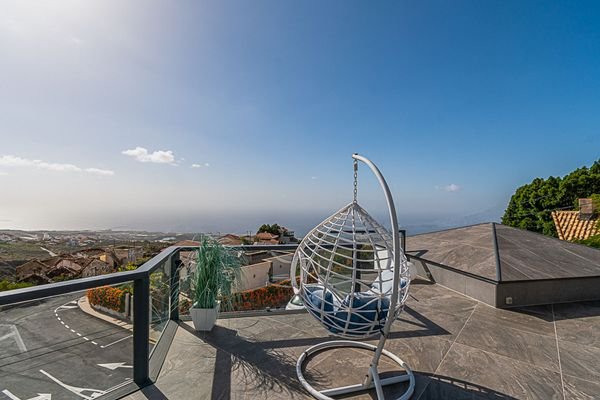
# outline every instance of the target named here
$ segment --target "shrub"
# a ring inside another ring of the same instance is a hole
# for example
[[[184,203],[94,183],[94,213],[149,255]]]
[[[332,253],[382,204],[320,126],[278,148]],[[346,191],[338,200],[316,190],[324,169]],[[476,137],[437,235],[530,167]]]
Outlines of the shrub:
[[[278,283],[277,285],[273,285],[253,290],[246,291],[238,293],[236,297],[232,301],[232,307],[233,311],[239,311],[258,310],[268,308],[272,308],[283,307],[293,296],[293,290],[290,285],[291,281],[287,280]]]
[[[117,288],[109,286],[98,287],[87,291],[87,296],[88,300],[91,305],[101,306],[117,312],[124,312],[125,306],[125,296],[127,291]]]
[[[15,283],[5,279],[6,280],[0,280],[0,292],[3,291],[18,289],[33,286],[33,283],[23,282],[21,282]]]
[[[600,249],[600,235],[596,235],[584,240],[575,240],[574,242],[582,244]]]

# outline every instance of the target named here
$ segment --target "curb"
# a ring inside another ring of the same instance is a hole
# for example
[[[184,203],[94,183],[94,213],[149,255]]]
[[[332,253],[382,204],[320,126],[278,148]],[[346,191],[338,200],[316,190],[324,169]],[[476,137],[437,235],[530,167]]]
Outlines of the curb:
[[[79,307],[83,312],[88,314],[96,318],[100,319],[127,330],[133,332],[133,325],[108,315],[101,313],[97,311],[92,308],[88,301],[87,296],[84,296],[79,299],[77,303]]]
[[[77,303],[80,309],[85,313],[89,315],[125,329],[133,333],[133,326],[131,323],[125,322],[119,319],[103,313],[97,311],[92,308],[88,301],[87,296],[84,296],[79,299]],[[149,339],[150,343],[156,344],[162,332],[160,332],[150,329],[150,337]]]

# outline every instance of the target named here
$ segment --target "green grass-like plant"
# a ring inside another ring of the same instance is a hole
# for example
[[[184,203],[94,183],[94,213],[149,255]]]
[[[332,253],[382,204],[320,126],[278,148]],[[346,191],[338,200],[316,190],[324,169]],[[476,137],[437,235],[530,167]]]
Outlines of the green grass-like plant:
[[[232,302],[235,296],[232,293],[235,281],[239,277],[241,262],[237,250],[224,246],[209,236],[205,236],[201,239],[197,254],[197,261],[195,270],[191,275],[190,280],[193,297],[193,307],[207,309],[216,307],[219,301],[221,310],[231,310]]]

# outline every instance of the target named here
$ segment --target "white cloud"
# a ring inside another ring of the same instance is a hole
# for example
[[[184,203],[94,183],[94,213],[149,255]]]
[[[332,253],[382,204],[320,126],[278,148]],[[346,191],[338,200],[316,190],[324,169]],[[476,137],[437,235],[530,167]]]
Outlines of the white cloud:
[[[319,178],[316,176],[311,176],[311,180],[316,180]]]
[[[145,162],[175,165],[175,157],[172,150],[164,151],[160,150],[149,153],[147,149],[139,146],[134,149],[131,149],[122,151],[122,154],[132,157],[140,162]]]
[[[0,172],[0,176],[8,176],[9,174],[7,172],[1,171]]]
[[[35,168],[58,172],[85,172],[100,175],[114,175],[114,171],[94,168],[82,168],[72,164],[66,163],[51,163],[40,160],[33,160],[11,155],[0,156],[0,166],[22,168]]]
[[[462,188],[462,187],[456,184],[452,183],[442,188],[446,191],[449,192],[457,192],[461,190]]]
[[[93,174],[104,176],[112,176],[114,175],[114,171],[101,169],[95,168],[86,168],[85,171],[86,172]]]
[[[191,165],[191,168],[195,168],[210,167],[210,164],[208,163],[201,164],[195,163]]]

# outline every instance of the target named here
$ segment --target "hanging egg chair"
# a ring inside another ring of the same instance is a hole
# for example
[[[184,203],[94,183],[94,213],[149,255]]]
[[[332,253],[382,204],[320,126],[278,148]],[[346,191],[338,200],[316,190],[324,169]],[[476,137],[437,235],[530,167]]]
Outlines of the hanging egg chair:
[[[308,312],[314,317],[332,334],[346,340],[333,340],[310,347],[300,357],[297,363],[298,378],[306,390],[318,399],[331,399],[331,396],[342,395],[375,388],[379,400],[384,400],[382,386],[408,381],[408,387],[398,400],[409,399],[414,390],[415,378],[409,367],[397,356],[383,348],[392,324],[401,312],[408,295],[410,280],[409,264],[400,245],[398,225],[394,203],[386,181],[376,166],[366,158],[354,153],[354,200],[322,222],[308,233],[300,243],[294,255],[291,268],[291,279],[294,291],[302,300]],[[354,385],[318,391],[307,382],[303,375],[303,367],[308,356],[326,349],[348,347],[370,350],[374,352],[370,368],[363,383]],[[359,160],[369,166],[377,178],[385,194],[391,222],[391,233],[374,219],[357,203],[358,167]],[[383,379],[379,377],[377,367],[381,355],[385,355],[407,372],[401,375]],[[352,340],[369,338],[379,335],[379,341],[377,345]]]

